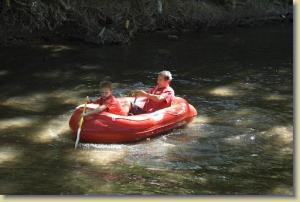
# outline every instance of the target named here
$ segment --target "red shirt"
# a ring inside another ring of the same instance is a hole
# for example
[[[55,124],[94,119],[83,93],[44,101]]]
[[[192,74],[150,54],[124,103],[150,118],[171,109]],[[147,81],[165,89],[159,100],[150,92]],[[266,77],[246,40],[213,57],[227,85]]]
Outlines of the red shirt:
[[[105,111],[113,114],[121,115],[125,115],[125,113],[123,111],[119,102],[115,97],[111,95],[107,98],[102,98],[102,97],[97,99],[97,100],[93,102],[94,104],[105,105],[108,107],[105,110]]]
[[[174,92],[174,90],[169,86],[161,88],[160,89],[157,85],[156,87],[149,89],[148,93],[156,95],[160,95],[164,97],[164,100],[159,102],[148,99],[147,100],[145,104],[143,109],[146,113],[150,113],[170,106],[175,97]]]

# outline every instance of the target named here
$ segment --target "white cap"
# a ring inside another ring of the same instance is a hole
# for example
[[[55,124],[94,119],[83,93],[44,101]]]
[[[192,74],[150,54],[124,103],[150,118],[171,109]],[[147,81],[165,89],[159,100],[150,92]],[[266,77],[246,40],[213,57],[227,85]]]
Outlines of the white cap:
[[[160,75],[170,78],[169,79],[170,82],[172,79],[172,75],[170,71],[164,70],[160,72],[157,74]]]

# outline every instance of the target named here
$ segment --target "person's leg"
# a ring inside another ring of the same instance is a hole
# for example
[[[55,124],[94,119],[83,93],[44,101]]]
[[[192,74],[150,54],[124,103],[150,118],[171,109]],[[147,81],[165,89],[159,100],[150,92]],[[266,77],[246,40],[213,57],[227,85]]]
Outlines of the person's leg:
[[[135,115],[144,114],[145,113],[143,109],[133,103],[131,103],[131,107],[129,111],[129,115]]]
[[[131,108],[131,102],[127,101],[123,103],[122,102],[121,108],[122,106],[122,111],[127,115],[128,115]]]

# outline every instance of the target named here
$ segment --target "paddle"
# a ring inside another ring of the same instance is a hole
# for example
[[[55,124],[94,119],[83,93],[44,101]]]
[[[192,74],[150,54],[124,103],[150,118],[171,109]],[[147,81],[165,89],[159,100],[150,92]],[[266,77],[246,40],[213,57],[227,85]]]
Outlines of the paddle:
[[[75,149],[77,148],[80,138],[80,134],[82,126],[84,121],[84,117],[82,116],[81,116],[78,129],[77,134],[76,140],[74,148]],[[87,102],[89,101],[89,97],[87,95],[86,100],[83,110],[82,115],[84,114],[86,110]]]
[[[133,104],[135,104],[137,99],[137,97],[135,97]]]

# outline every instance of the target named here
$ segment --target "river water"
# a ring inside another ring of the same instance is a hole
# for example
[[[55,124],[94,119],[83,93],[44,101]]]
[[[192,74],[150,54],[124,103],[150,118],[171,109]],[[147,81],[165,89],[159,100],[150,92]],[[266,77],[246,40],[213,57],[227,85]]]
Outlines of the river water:
[[[253,28],[238,28],[230,30],[179,34],[179,40],[169,40],[166,33],[146,34],[142,35],[128,45],[97,47],[92,45],[76,43],[58,44],[34,44],[29,47],[18,47],[0,48],[0,59],[0,194],[106,194],[110,195],[127,194],[188,194],[293,195],[293,36],[292,25],[273,25]],[[146,89],[155,84],[155,73],[163,69],[169,69],[174,75],[173,87],[177,95],[185,98],[197,108],[199,114],[191,124],[185,128],[174,130],[162,136],[133,144],[80,144],[77,150],[73,149],[74,141],[71,137],[68,120],[75,106],[83,102],[85,96],[98,97],[98,82],[107,77],[112,78],[115,96],[126,96],[134,89]]]

